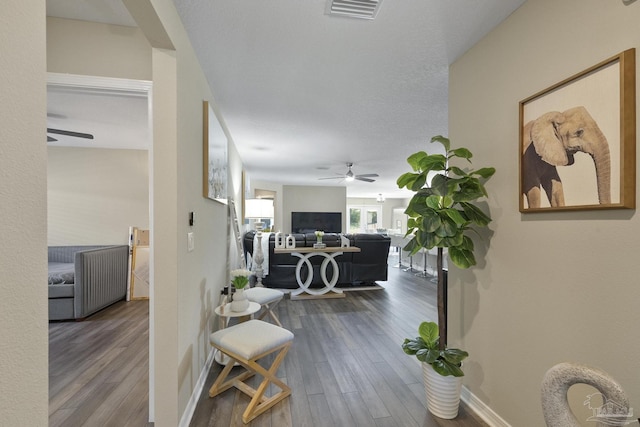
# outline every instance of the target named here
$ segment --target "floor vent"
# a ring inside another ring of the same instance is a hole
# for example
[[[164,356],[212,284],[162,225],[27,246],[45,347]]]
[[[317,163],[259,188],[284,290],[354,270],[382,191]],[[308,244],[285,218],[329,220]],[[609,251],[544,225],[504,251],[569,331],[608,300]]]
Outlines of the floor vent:
[[[330,15],[335,15],[363,19],[374,19],[378,13],[382,0],[328,0],[326,9],[326,13]]]

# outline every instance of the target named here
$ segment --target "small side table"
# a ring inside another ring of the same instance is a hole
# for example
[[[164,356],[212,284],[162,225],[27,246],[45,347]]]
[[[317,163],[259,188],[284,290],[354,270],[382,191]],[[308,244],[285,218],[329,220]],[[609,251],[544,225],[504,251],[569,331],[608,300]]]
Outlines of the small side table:
[[[255,302],[249,302],[249,307],[245,310],[240,312],[232,311],[231,308],[231,303],[229,303],[216,307],[215,312],[219,317],[220,321],[220,329],[226,328],[231,318],[238,318],[238,322],[243,322],[249,320],[252,316],[254,314],[260,310],[261,305]],[[225,365],[228,361],[227,357],[222,354],[221,352],[216,349],[215,351],[214,360],[221,365]]]
[[[239,323],[250,319],[251,316],[260,310],[260,304],[253,302],[249,302],[249,307],[244,311],[240,312],[236,312],[231,310],[231,303],[220,306],[215,309],[215,313],[219,316],[221,321],[220,328],[226,328],[229,322],[230,318],[239,318]]]

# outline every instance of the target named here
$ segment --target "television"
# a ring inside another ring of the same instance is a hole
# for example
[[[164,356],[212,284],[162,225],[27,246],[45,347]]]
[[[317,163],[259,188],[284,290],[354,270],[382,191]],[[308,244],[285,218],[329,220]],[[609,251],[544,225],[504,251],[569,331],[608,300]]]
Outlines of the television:
[[[326,233],[342,233],[342,212],[291,212],[291,227],[292,233],[311,233],[317,230],[323,231]]]

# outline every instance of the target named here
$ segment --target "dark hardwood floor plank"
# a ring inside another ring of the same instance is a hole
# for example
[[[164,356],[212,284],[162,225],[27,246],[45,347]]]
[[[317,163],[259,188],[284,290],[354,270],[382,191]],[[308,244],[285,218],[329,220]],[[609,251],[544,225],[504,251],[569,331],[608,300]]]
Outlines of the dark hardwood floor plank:
[[[390,413],[387,409],[385,403],[380,397],[378,392],[365,373],[369,368],[363,369],[357,360],[357,356],[350,355],[348,356],[340,356],[340,358],[330,358],[334,371],[338,366],[342,366],[356,385],[356,389],[360,394],[369,412],[373,418],[382,418],[390,416]]]
[[[351,414],[354,421],[354,427],[368,427],[374,424],[374,421],[365,404],[359,392],[351,392],[349,393],[343,393],[342,396]]]
[[[330,414],[330,410],[329,405],[324,394],[315,394],[308,396],[309,403],[311,411],[311,416],[312,422],[314,427],[334,427],[340,424],[335,424]]]
[[[81,321],[49,322],[49,400],[50,426],[107,426],[113,413],[119,413],[120,418],[115,425],[122,426],[132,423],[139,426],[147,426],[148,416],[148,301],[121,301]]]

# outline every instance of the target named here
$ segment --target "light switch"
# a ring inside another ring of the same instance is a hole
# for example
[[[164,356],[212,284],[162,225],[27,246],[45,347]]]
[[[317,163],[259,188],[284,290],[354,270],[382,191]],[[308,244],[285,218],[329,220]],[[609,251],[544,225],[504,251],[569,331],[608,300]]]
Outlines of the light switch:
[[[193,232],[189,232],[187,236],[188,236],[188,251],[190,252],[194,250],[195,245],[194,238],[194,234]]]

